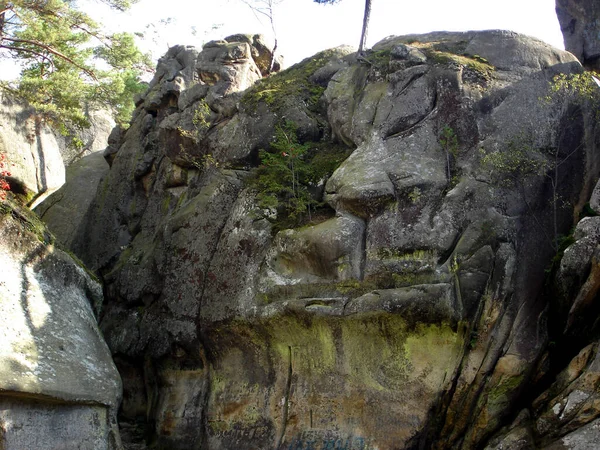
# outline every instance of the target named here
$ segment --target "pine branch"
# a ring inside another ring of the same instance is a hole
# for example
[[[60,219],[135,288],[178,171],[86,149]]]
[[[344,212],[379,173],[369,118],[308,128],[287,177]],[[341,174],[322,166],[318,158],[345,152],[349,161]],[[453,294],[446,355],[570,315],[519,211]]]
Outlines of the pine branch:
[[[47,61],[51,64],[52,67],[55,67],[53,61],[47,56],[43,54],[30,49],[21,47],[11,46],[0,45],[0,48],[2,48],[13,51],[20,51],[30,53],[39,57]]]
[[[37,41],[22,39],[11,38],[7,37],[3,37],[2,39],[17,43],[23,43],[32,45],[43,49],[67,62],[76,67],[85,73],[89,76],[95,81],[97,81],[97,78],[93,71],[75,62],[73,59],[49,46]]]

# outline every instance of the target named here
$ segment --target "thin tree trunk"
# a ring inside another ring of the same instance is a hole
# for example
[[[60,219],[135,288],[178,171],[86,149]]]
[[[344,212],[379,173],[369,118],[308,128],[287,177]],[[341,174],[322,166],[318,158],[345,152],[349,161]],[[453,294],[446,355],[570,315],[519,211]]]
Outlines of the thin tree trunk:
[[[276,57],[276,53],[278,46],[278,41],[276,36],[275,35],[274,42],[274,46],[272,52],[269,70],[269,74],[271,74],[273,72],[275,64]]]
[[[274,42],[274,46],[271,57],[269,62],[268,73],[272,73],[275,63],[276,53],[278,46],[277,31],[276,31],[274,11],[274,6],[280,2],[280,0],[240,0],[249,7],[256,17],[260,22],[260,14],[268,19],[273,34]]]
[[[371,10],[371,0],[366,0],[364,13],[362,30],[359,48],[358,51],[358,55],[361,56],[364,54],[366,47],[367,33]]]
[[[273,73],[273,69],[275,64],[276,53],[278,46],[278,42],[276,29],[275,24],[273,6],[273,1],[269,0],[269,18],[274,39],[274,46],[272,52],[271,59],[269,67],[269,74]]]

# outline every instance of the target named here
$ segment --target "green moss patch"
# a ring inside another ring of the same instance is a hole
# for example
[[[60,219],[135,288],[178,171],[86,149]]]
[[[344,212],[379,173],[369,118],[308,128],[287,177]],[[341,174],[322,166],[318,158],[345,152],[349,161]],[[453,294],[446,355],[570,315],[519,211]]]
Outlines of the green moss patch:
[[[426,56],[436,64],[444,65],[453,64],[457,64],[467,68],[487,80],[491,79],[496,68],[485,59],[478,55],[471,55],[465,52],[468,43],[466,41],[456,42],[457,43],[435,42],[421,43],[417,42],[410,44],[421,50]]]
[[[242,98],[241,105],[251,111],[256,110],[257,105],[262,102],[277,111],[285,107],[287,102],[297,103],[304,102],[309,108],[314,108],[324,91],[325,87],[311,81],[310,77],[319,69],[323,67],[333,58],[340,55],[338,50],[331,49],[319,53],[298,63],[286,70],[266,78],[261,79],[245,92]]]

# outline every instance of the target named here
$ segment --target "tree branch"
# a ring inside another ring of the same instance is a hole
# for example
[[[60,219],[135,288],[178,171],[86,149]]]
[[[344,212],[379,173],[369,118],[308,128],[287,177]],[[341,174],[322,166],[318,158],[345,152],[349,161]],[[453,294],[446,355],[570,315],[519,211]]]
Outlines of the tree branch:
[[[100,33],[96,33],[86,28],[81,25],[76,24],[72,24],[71,26],[82,31],[92,37],[96,39],[105,46],[110,48],[110,44],[106,42],[107,40],[106,36]]]
[[[256,14],[259,13],[263,15],[269,19],[271,19],[271,17],[268,12],[267,13],[264,9],[257,6],[252,5],[251,1],[249,0],[240,0],[249,7],[255,15],[256,19],[260,21],[260,20]]]
[[[41,48],[58,57],[78,68],[84,72],[88,75],[95,81],[97,81],[97,78],[93,71],[79,64],[74,61],[69,57],[58,51],[49,46],[37,41],[22,39],[11,38],[7,37],[3,37],[4,40],[6,40],[17,43],[23,43],[33,45],[37,47]]]
[[[0,45],[0,48],[3,48],[8,50],[21,51],[30,53],[35,55],[49,62],[52,67],[55,67],[53,61],[48,57],[47,56],[33,50],[21,47],[14,47],[10,46]]]

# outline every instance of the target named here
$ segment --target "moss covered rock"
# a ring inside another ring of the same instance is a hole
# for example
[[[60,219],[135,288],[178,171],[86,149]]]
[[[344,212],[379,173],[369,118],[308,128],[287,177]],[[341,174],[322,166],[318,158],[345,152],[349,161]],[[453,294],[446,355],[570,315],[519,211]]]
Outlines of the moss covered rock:
[[[546,268],[555,253],[556,233],[567,232],[595,182],[599,166],[593,107],[573,97],[552,98],[549,82],[556,73],[577,74],[582,68],[572,55],[516,33],[493,31],[385,38],[360,60],[341,49],[323,52],[240,92],[219,91],[217,79],[202,72],[215,62],[251,54],[247,42],[211,43],[194,59],[192,49],[170,50],[139,108],[91,208],[83,236],[75,248],[103,276],[107,296],[102,328],[127,380],[122,418],[133,422],[141,411],[158,448],[242,448],[479,448],[523,410],[528,384],[544,377],[541,359],[548,341],[547,302],[541,295]],[[281,189],[268,205],[252,177],[269,170],[268,163],[279,164]],[[298,201],[299,183],[313,205],[295,221],[283,221],[281,203]],[[316,176],[298,173],[314,162],[327,167]],[[210,73],[235,78],[236,63]],[[280,134],[292,128],[296,136],[283,139]]]

